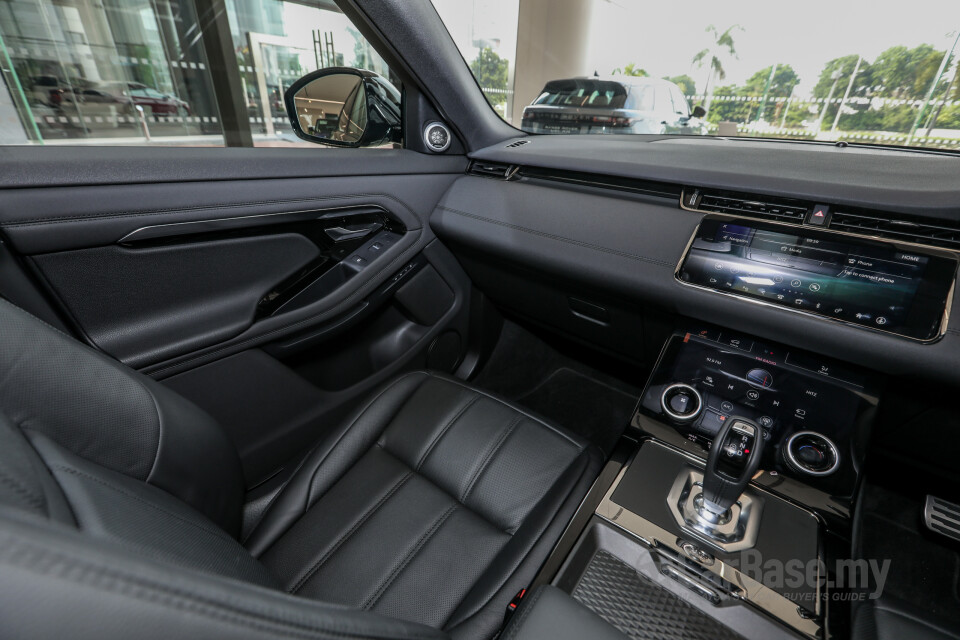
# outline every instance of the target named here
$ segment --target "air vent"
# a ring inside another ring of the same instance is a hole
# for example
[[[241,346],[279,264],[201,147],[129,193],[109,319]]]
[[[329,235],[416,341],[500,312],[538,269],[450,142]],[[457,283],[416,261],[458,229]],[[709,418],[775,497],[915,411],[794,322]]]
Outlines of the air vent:
[[[807,206],[800,203],[766,198],[758,199],[746,196],[722,192],[703,192],[698,204],[692,207],[702,211],[739,215],[784,222],[802,223],[808,210]],[[693,192],[684,191],[684,202],[688,203]]]
[[[470,166],[468,170],[468,174],[501,179],[506,179],[514,169],[514,165],[480,161],[474,161]]]
[[[960,251],[960,226],[952,222],[924,218],[888,217],[870,213],[835,211],[829,227],[834,230],[941,247]]]
[[[528,139],[523,139],[516,141],[506,145],[506,148],[515,148],[523,146],[532,142]]]
[[[956,541],[960,541],[960,506],[927,494],[924,512],[925,523],[930,530],[944,535]]]

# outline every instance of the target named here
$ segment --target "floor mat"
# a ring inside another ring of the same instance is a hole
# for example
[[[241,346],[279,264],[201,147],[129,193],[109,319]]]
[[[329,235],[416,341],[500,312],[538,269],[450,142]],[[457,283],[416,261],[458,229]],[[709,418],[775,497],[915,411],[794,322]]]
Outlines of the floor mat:
[[[889,573],[883,589],[884,595],[895,597],[956,625],[960,624],[960,548],[946,538],[929,532],[923,524],[923,502],[868,483],[861,508],[864,510],[862,528],[863,544],[862,555],[866,559],[890,560]]]
[[[562,354],[550,345],[515,323],[505,322],[493,354],[473,382],[477,386],[501,395],[589,440],[609,454],[627,426],[641,389],[597,370]]]

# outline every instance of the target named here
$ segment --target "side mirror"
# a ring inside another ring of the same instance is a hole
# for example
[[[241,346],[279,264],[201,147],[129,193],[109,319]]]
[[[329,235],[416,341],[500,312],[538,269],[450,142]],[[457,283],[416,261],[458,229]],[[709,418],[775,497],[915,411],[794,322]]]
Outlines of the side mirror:
[[[401,128],[401,96],[399,91],[378,74],[360,69],[337,67],[318,70],[301,78],[288,88],[284,95],[284,102],[292,128],[299,138],[312,142],[344,147],[368,147],[399,140]]]
[[[691,115],[695,118],[701,118],[705,116],[707,112],[701,105],[698,105],[693,108]]]

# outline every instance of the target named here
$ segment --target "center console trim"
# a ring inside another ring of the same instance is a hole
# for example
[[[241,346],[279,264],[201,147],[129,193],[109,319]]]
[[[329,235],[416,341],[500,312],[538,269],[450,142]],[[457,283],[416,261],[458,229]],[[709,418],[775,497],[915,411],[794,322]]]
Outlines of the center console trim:
[[[815,618],[802,614],[798,605],[720,559],[713,559],[713,563],[699,562],[700,566],[732,584],[739,590],[734,596],[751,604],[800,633],[812,639],[821,638],[822,628],[819,620],[822,616],[821,598],[816,599]],[[613,502],[612,497],[633,460],[622,468],[594,513],[603,520],[633,536],[649,548],[666,547],[682,556],[686,555],[676,536],[640,516]],[[687,459],[695,466],[702,465],[702,461],[686,452],[659,441],[646,441],[643,446],[661,446]],[[750,489],[759,493],[763,491],[751,483]]]
[[[923,344],[931,344],[940,340],[947,332],[950,313],[956,288],[957,277],[955,272],[947,295],[943,314],[937,334],[929,339],[922,339],[894,332],[790,307],[755,298],[743,296],[706,286],[684,281],[681,277],[682,268],[695,241],[699,237],[701,224],[705,218],[730,222],[746,219],[755,220],[764,224],[781,227],[794,233],[803,230],[802,226],[772,220],[749,218],[749,216],[714,213],[706,213],[696,227],[682,253],[674,272],[674,279],[683,286],[724,296],[737,300],[805,316],[900,338]],[[831,230],[827,229],[815,229],[820,233],[841,235],[893,246],[921,249],[924,253],[957,261],[957,254],[952,251],[904,242]]]

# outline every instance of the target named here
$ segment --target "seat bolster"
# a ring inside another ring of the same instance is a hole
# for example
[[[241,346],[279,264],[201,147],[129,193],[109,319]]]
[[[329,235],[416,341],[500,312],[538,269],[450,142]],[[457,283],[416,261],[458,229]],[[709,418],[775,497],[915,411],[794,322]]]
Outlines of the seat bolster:
[[[302,640],[450,640],[444,632],[427,627],[357,610],[291,596],[273,589],[164,563],[123,548],[111,541],[97,540],[62,526],[39,520],[35,516],[0,506],[0,618],[5,638],[68,638],[79,640],[135,637],[139,640],[166,640],[173,638],[256,640],[295,638]]]
[[[83,459],[160,488],[196,508],[233,535],[239,528],[244,486],[239,460],[234,446],[220,426],[205,412],[154,380],[73,339],[0,298],[0,405],[12,424],[25,432],[42,434]]]
[[[178,394],[148,379],[146,385],[155,398],[161,427],[156,457],[146,482],[175,496],[207,516],[235,538],[239,536],[244,493],[244,478],[235,445],[212,417]]]
[[[424,372],[414,372],[400,377],[385,385],[362,407],[316,445],[297,467],[289,472],[289,479],[244,543],[252,555],[259,557],[303,515],[336,482],[342,477],[377,440],[392,419],[410,397],[430,376]]]

